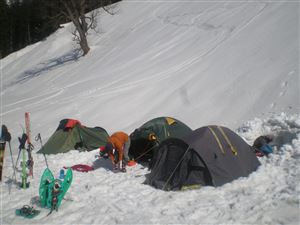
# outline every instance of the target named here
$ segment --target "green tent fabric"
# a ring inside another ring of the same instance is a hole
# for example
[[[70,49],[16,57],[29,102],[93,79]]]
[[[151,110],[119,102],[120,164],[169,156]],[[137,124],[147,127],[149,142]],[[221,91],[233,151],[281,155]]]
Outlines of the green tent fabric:
[[[45,144],[37,153],[47,154],[51,154],[64,153],[70,151],[70,150],[89,151],[99,148],[101,146],[105,145],[107,141],[109,136],[105,129],[98,127],[93,128],[82,126],[78,120],[72,127],[68,126],[70,119],[63,119],[60,123],[57,129],[54,133]],[[70,121],[75,121],[74,119]]]
[[[129,155],[137,161],[142,162],[147,162],[151,160],[153,153],[158,146],[160,142],[168,138],[181,138],[186,136],[192,132],[192,129],[185,124],[178,120],[174,118],[170,117],[159,117],[151,120],[147,122],[130,134],[131,141],[131,145],[129,151]]]

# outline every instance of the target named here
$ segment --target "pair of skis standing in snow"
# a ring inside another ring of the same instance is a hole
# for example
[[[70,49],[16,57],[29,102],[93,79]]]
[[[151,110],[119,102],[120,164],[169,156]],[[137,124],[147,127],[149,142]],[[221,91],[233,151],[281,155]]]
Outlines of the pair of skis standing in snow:
[[[2,180],[2,174],[4,157],[6,146],[6,142],[8,142],[11,158],[12,161],[14,174],[13,174],[16,184],[17,182],[16,173],[15,169],[17,166],[18,162],[21,152],[23,153],[23,159],[21,163],[22,167],[22,178],[21,187],[25,188],[30,184],[28,183],[27,182],[27,174],[26,167],[27,167],[29,171],[28,175],[33,177],[33,163],[34,165],[32,154],[33,146],[31,143],[30,132],[30,128],[29,113],[25,112],[25,116],[26,134],[24,131],[21,138],[20,136],[19,139],[20,144],[19,147],[19,151],[16,163],[14,166],[14,162],[12,154],[11,145],[10,140],[11,142],[11,135],[5,125],[2,125],[1,130],[0,152],[0,171],[1,169],[0,178],[1,182]],[[26,162],[26,150],[28,157]],[[26,143],[27,141],[27,148],[25,148]]]
[[[17,183],[16,173],[15,170],[17,168],[18,162],[22,152],[22,160],[21,164],[22,170],[22,181],[19,183],[21,188],[29,188],[29,182],[27,182],[28,175],[33,177],[33,167],[34,163],[32,155],[32,152],[34,148],[31,141],[31,137],[30,122],[29,114],[27,111],[25,114],[25,127],[26,134],[24,130],[22,136],[18,138],[20,143],[19,147],[19,151],[17,159],[16,164],[14,164],[10,143],[11,139],[11,135],[5,125],[2,125],[1,129],[0,142],[0,181],[2,181],[2,174],[3,164],[6,142],[8,142],[13,166],[14,175],[15,183]],[[42,175],[39,189],[39,193],[40,203],[42,207],[51,208],[50,212],[48,215],[52,213],[53,209],[57,211],[60,204],[71,184],[73,178],[73,174],[71,169],[69,168],[66,173],[64,180],[54,179],[53,173],[49,170],[46,157],[44,155],[47,167]],[[16,214],[23,216],[27,218],[32,218],[39,214],[40,211],[33,208],[27,205],[26,205],[21,208],[16,210]],[[36,141],[40,141],[42,146],[42,142],[40,134],[36,136]],[[26,151],[27,153],[27,162],[26,159]],[[25,146],[27,142],[27,146]]]

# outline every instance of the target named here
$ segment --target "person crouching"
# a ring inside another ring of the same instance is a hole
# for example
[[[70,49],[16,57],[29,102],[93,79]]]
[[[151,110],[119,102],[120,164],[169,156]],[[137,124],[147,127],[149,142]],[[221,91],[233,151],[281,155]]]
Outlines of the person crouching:
[[[104,157],[105,158],[109,157],[111,159],[113,166],[113,171],[115,172],[119,171],[124,172],[126,172],[126,167],[127,163],[129,160],[128,154],[130,146],[131,140],[130,142],[130,137],[124,132],[120,131],[112,134],[109,138],[107,143],[106,144],[104,149],[100,149],[100,156]]]

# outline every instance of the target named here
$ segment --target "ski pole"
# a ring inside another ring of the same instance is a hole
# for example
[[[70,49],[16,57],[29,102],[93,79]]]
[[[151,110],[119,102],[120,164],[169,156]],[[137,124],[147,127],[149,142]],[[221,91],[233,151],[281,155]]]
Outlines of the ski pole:
[[[40,134],[39,132],[35,138],[36,141],[40,141],[41,148],[42,150],[43,146],[42,139]],[[45,161],[47,168],[49,168],[46,156],[43,152],[43,155],[45,159]]]
[[[17,166],[21,152],[21,149],[19,149],[19,150],[16,163],[15,166],[16,169],[17,167]]]
[[[11,136],[10,132],[9,132],[7,127],[4,125],[2,125],[1,134],[1,138],[3,138],[5,142],[8,142],[9,146],[10,153],[13,167],[13,170],[14,174],[13,174],[15,178],[15,182],[17,183],[16,177],[16,173],[15,171],[13,157],[11,147]]]
[[[12,162],[13,169],[15,180],[16,184],[17,183],[16,174],[15,170],[13,157],[11,147],[11,142],[10,141],[8,142],[9,144],[10,153]]]
[[[21,151],[21,149],[19,149],[19,150],[16,163],[15,166],[16,169],[17,167],[17,163],[18,163]]]

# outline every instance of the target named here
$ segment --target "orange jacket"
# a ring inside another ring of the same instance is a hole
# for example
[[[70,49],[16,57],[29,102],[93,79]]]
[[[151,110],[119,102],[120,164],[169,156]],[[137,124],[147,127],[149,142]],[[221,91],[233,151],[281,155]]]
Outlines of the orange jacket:
[[[120,131],[112,134],[109,138],[109,142],[111,142],[115,149],[116,150],[118,151],[119,157],[118,162],[123,160],[123,148],[124,144],[128,141],[129,137],[125,132]],[[114,156],[111,152],[109,155],[111,160],[114,161]]]

